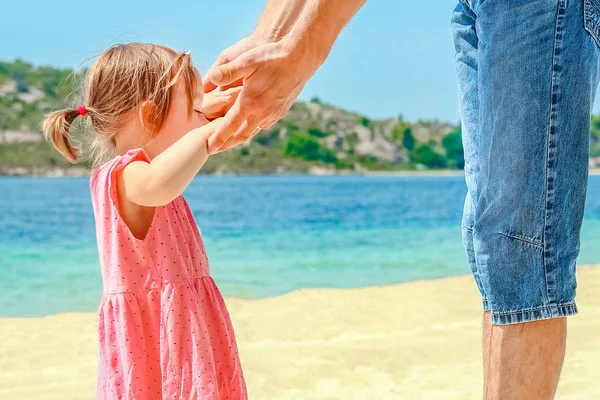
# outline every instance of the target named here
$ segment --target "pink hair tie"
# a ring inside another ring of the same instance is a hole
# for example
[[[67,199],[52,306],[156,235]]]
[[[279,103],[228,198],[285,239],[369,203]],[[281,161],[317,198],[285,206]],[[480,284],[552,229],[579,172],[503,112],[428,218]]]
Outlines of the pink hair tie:
[[[78,108],[79,114],[84,117],[87,115],[87,108],[84,104],[78,106]]]

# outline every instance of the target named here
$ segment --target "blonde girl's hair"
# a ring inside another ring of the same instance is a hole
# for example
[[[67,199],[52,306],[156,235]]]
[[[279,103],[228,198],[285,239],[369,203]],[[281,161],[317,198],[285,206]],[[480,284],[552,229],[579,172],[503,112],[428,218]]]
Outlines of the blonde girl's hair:
[[[190,52],[178,52],[168,47],[154,44],[133,42],[114,46],[105,51],[85,74],[82,92],[83,105],[52,112],[45,116],[42,125],[43,134],[65,158],[74,163],[85,157],[92,158],[94,165],[104,161],[115,152],[114,137],[124,122],[135,113],[144,102],[151,101],[154,105],[152,114],[143,116],[152,128],[148,139],[152,139],[160,129],[169,110],[173,86],[179,82],[183,83],[188,98],[189,112],[193,112],[193,100],[196,88],[196,75]],[[72,143],[71,128],[76,118],[83,117],[83,131],[76,147]]]

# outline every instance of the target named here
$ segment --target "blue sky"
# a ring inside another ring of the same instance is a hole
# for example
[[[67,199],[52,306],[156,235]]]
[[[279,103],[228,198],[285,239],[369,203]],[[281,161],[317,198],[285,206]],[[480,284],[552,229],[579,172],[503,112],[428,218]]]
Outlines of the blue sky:
[[[326,63],[307,85],[300,98],[320,97],[323,101],[376,118],[392,117],[400,113],[410,120],[435,118],[458,123],[457,88],[453,61],[454,57],[449,22],[454,0],[403,1],[395,0],[370,0],[341,35]],[[11,60],[17,57],[38,64],[75,68],[114,43],[138,40],[166,44],[182,50],[191,50],[198,67],[202,73],[211,65],[221,51],[252,31],[264,4],[264,0],[188,0],[158,1],[154,0],[48,1],[31,0],[25,1],[3,1],[0,29],[0,59]]]

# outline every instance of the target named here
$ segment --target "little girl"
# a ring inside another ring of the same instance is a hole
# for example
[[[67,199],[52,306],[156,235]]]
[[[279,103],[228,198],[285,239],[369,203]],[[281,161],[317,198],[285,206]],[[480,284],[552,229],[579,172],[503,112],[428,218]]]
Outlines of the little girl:
[[[247,393],[231,322],[222,297],[211,277],[203,243],[191,212],[182,193],[208,158],[207,139],[220,122],[218,118],[232,103],[237,92],[233,90],[204,98],[200,76],[194,67],[189,53],[180,53],[163,46],[139,43],[131,43],[112,47],[103,53],[87,73],[84,86],[84,105],[51,113],[44,119],[43,128],[45,134],[65,157],[75,163],[80,153],[70,143],[69,127],[80,116],[93,132],[92,149],[96,155],[117,154],[114,158],[92,171],[91,186],[104,290],[99,309],[99,370],[97,398],[109,400],[208,399],[247,399]]]

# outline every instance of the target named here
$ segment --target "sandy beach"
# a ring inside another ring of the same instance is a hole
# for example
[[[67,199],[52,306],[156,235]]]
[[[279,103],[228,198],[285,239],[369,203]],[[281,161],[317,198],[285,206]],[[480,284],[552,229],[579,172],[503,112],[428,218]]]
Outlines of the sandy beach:
[[[230,299],[228,303],[235,326],[251,399],[361,399],[481,399],[480,312],[478,295],[470,276],[387,286],[347,290],[302,290],[281,297],[254,301]],[[96,318],[93,314],[62,314],[42,318],[0,319],[0,399],[19,399],[93,399],[95,394],[96,364]],[[568,351],[557,400],[596,398],[600,390],[597,372],[600,364],[600,268],[582,267],[579,271],[578,302],[581,314],[570,319]]]

